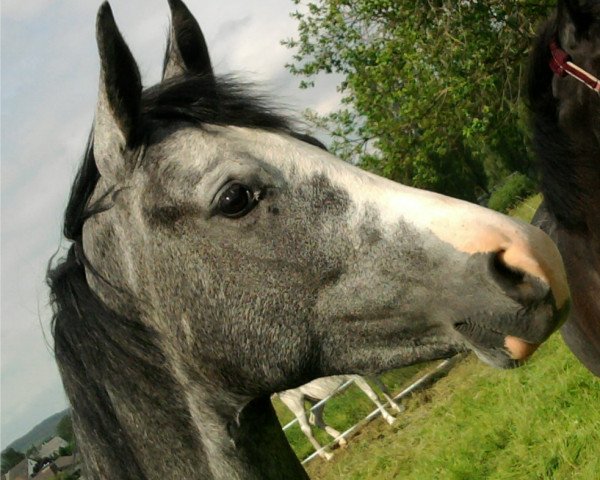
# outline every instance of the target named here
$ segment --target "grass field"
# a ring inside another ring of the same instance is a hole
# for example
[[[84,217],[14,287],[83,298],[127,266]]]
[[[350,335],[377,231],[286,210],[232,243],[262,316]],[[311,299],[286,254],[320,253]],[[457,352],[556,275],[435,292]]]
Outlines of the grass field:
[[[521,219],[525,221],[530,222],[530,221],[540,204],[542,200],[541,194],[537,194],[525,200],[515,208],[509,212],[510,215]]]
[[[566,479],[597,480],[600,476],[600,382],[584,369],[566,348],[559,336],[554,336],[534,357],[531,362],[518,370],[496,371],[470,356],[429,389],[409,398],[407,412],[398,416],[397,424],[390,428],[380,420],[372,423],[355,436],[344,451],[338,450],[331,463],[316,459],[307,468],[311,478],[320,480],[341,479]]]
[[[333,460],[328,462],[316,458],[306,468],[312,479],[405,479],[409,480],[450,479],[472,480],[487,479],[563,479],[600,480],[600,381],[584,369],[564,345],[559,335],[554,335],[534,356],[531,362],[517,370],[499,371],[486,366],[471,356],[463,360],[447,375],[430,388],[413,394],[405,403],[408,411],[397,416],[396,424],[390,427],[379,418],[367,425],[351,439],[346,449],[338,449]],[[324,417],[340,431],[360,419],[373,408],[360,392],[351,390],[327,404]],[[429,364],[387,373],[384,379],[395,392],[433,366]],[[295,426],[287,436],[301,459],[313,450]],[[527,221],[541,200],[536,196],[524,202],[512,213]],[[280,405],[276,405],[283,424],[293,417]]]

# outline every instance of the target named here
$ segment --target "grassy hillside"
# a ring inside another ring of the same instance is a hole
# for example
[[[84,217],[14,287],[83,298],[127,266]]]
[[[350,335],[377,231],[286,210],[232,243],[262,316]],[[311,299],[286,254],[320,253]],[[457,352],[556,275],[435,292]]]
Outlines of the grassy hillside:
[[[461,361],[450,373],[431,388],[412,395],[405,403],[408,411],[397,416],[397,423],[391,427],[379,419],[366,426],[350,442],[346,449],[338,449],[332,461],[314,460],[306,467],[312,479],[324,480],[343,479],[461,480],[558,479],[597,480],[600,476],[600,380],[589,373],[567,349],[559,335],[555,335],[534,354],[532,361],[519,369],[508,371],[494,370],[471,356]],[[330,403],[326,410],[326,418],[333,420],[344,415],[360,418],[353,410],[370,411],[362,406],[362,399],[355,408],[349,398],[347,403]],[[525,220],[530,219],[542,199],[536,195],[525,202],[511,213]],[[303,457],[310,448],[294,435],[289,434],[292,444]],[[409,372],[401,370],[388,375],[408,378],[419,374],[417,366]]]
[[[53,415],[41,422],[33,428],[30,431],[7,446],[7,448],[13,448],[24,453],[28,450],[31,445],[35,445],[37,446],[49,438],[54,436],[56,433],[56,427],[63,417],[68,414],[68,410],[64,410]]]
[[[495,371],[470,356],[430,389],[415,395],[408,402],[408,410],[393,427],[374,422],[353,439],[347,449],[338,453],[330,463],[317,459],[307,466],[312,479],[473,479],[568,479],[597,480],[600,467],[600,381],[585,370],[565,347],[559,336],[555,335],[534,357],[532,361],[520,369],[509,371]]]
[[[510,215],[521,219],[525,221],[529,222],[542,201],[542,197],[540,193],[530,197],[521,203],[509,212]]]

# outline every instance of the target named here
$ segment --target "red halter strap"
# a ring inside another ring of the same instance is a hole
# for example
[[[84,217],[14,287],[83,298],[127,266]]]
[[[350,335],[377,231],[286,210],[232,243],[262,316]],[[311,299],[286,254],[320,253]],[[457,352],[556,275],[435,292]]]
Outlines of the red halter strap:
[[[552,71],[556,74],[562,77],[568,75],[573,77],[600,95],[600,80],[591,74],[571,62],[569,54],[567,53],[558,46],[556,39],[553,39],[550,44],[550,49],[552,56],[549,65]]]

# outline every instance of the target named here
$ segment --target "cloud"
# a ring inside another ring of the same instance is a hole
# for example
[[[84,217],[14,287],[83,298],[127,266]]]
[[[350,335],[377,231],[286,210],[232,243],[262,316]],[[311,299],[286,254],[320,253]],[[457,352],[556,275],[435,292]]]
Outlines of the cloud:
[[[2,5],[2,16],[7,19],[20,21],[39,16],[47,10],[52,1],[53,0],[36,0],[35,2],[19,0],[3,0]]]

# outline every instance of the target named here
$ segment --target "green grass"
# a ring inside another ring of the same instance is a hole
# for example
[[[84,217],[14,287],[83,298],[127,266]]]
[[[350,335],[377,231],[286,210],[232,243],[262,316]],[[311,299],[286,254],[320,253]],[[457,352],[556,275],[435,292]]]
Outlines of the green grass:
[[[338,453],[330,463],[318,459],[309,464],[307,469],[313,479],[492,479],[599,479],[600,468],[600,381],[584,369],[566,348],[559,336],[555,335],[540,350],[529,363],[517,370],[497,371],[469,356],[430,389],[414,395],[408,402],[408,410],[393,427],[375,423],[368,426],[351,441],[347,449]]]
[[[306,467],[311,478],[321,480],[345,479],[460,480],[517,480],[526,479],[561,480],[565,479],[600,480],[600,380],[587,371],[567,349],[559,335],[555,335],[537,351],[531,361],[519,369],[507,371],[494,370],[471,356],[462,361],[445,377],[428,389],[413,394],[405,403],[408,411],[397,416],[397,423],[391,427],[379,419],[367,425],[351,439],[346,449],[338,449],[332,461],[314,460]],[[350,422],[370,410],[369,404],[365,409],[359,392],[329,403],[324,413],[333,425],[339,419]],[[538,195],[528,199],[510,213],[526,221],[530,219],[542,199]],[[396,371],[398,382],[392,386],[395,392],[421,373],[418,366],[409,372]],[[312,450],[290,432],[290,440],[302,457]]]
[[[535,191],[535,183],[525,175],[519,172],[515,172],[507,177],[504,181],[490,196],[488,204],[489,208],[502,212],[506,212],[520,203]]]
[[[525,221],[530,222],[535,212],[539,206],[542,200],[541,194],[536,194],[526,199],[514,208],[510,210],[509,215],[513,216]]]

